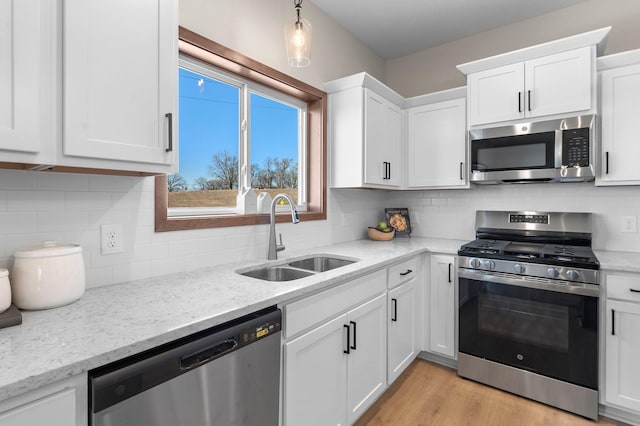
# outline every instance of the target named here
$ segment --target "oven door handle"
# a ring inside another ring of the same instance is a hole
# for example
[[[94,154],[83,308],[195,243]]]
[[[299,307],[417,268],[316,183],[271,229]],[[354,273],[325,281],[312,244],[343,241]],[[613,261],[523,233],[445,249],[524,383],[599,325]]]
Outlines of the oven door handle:
[[[479,281],[483,281],[501,284],[511,285],[529,288],[572,294],[594,297],[599,297],[599,286],[592,284],[582,284],[578,285],[568,284],[559,284],[555,283],[550,280],[546,280],[524,276],[503,273],[499,273],[463,268],[458,268],[458,278],[464,278]]]

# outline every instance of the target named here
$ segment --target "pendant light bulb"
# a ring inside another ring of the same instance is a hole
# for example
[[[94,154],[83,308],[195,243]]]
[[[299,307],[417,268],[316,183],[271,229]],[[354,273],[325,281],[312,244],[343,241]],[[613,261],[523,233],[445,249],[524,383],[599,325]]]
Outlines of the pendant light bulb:
[[[285,25],[284,33],[288,60],[289,64],[294,67],[301,67],[308,66],[310,62],[311,39],[312,35],[312,27],[309,21],[300,17],[300,12],[302,4],[302,0],[294,0],[294,8],[296,11],[296,20],[291,24]]]

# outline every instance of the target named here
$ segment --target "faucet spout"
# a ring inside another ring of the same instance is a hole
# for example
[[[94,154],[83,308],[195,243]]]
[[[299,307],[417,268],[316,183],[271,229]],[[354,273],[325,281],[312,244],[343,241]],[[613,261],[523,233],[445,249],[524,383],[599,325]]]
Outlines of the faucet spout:
[[[277,259],[277,252],[284,250],[286,248],[282,243],[282,237],[280,234],[280,244],[277,244],[276,239],[275,222],[276,224],[275,211],[276,205],[279,200],[283,199],[287,201],[291,210],[292,223],[296,224],[300,222],[297,210],[295,208],[295,204],[291,197],[288,194],[280,193],[273,198],[270,211],[270,228],[268,246],[268,260],[273,260]]]

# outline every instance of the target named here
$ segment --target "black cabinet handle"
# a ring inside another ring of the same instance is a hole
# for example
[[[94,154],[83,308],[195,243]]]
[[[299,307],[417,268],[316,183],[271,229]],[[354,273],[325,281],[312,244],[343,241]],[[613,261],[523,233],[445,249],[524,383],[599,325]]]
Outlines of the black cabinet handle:
[[[173,128],[172,130],[173,124],[173,114],[171,113],[166,113],[165,116],[168,120],[168,146],[165,151],[169,152],[173,151]]]
[[[518,95],[518,110],[521,114],[522,110],[521,101],[521,96],[522,94],[519,90]]]
[[[397,320],[397,299],[393,298],[391,299],[393,306],[393,315],[391,319],[392,322],[396,322]]]
[[[356,322],[352,321],[350,321],[350,324],[353,325],[353,344],[354,345],[350,346],[350,349],[356,350],[356,338],[357,340],[356,333],[357,326]]]
[[[609,172],[609,151],[605,152],[605,174],[608,174]]]
[[[384,173],[383,180],[389,180],[390,178],[390,162],[383,161],[384,169]]]
[[[460,180],[464,180],[463,171],[463,164],[465,163],[461,162],[460,163]]]
[[[611,314],[612,326],[611,335],[615,335],[615,310],[613,309],[611,309]]]
[[[640,293],[640,290],[635,289],[631,288],[629,290],[634,293]]]
[[[448,282],[451,283],[452,281],[452,276],[451,272],[452,268],[452,264],[450,262],[448,265]]]
[[[343,350],[343,353],[348,354],[350,354],[350,326],[346,324],[345,323],[342,327],[347,329],[347,341],[346,350]]]
[[[531,90],[528,90],[528,101],[527,99],[528,105],[528,111],[531,111]]]
[[[403,273],[400,273],[401,276],[405,276],[413,272],[411,269],[407,269],[407,271]]]
[[[387,179],[390,180],[391,178],[391,163],[389,162],[387,162]]]

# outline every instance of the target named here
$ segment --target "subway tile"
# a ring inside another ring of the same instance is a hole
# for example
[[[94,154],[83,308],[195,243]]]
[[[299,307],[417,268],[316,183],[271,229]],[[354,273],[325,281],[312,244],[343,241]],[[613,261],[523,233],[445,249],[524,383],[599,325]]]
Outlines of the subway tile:
[[[99,192],[79,191],[77,192],[66,192],[64,195],[64,205],[66,209],[85,210],[105,210],[111,208],[111,194],[107,192]]]
[[[94,288],[114,284],[113,273],[113,267],[109,266],[110,267],[92,268],[87,268],[85,272],[86,272],[86,280],[87,288]]]
[[[7,210],[7,195],[8,193],[9,192],[0,190],[0,212],[8,211]]]
[[[7,194],[7,211],[21,212],[38,211],[59,211],[64,209],[64,192],[60,191],[9,191]]]
[[[26,212],[16,213],[8,212],[6,213],[0,213],[0,234],[17,234],[34,233],[38,231],[38,225],[37,214],[34,212]]]
[[[119,176],[95,175],[89,175],[89,191],[96,191],[119,192],[129,192],[133,187],[141,178],[137,177]]]
[[[0,256],[12,256],[15,252],[32,249],[42,246],[44,241],[51,241],[64,242],[63,234],[58,232],[52,233],[39,233],[17,234],[13,234],[5,235],[3,244],[4,252],[0,248]]]
[[[36,173],[30,171],[8,170],[0,170],[0,189],[19,190],[36,190]]]
[[[126,264],[115,266],[113,269],[113,282],[118,283],[149,278],[151,277],[152,265],[150,261],[145,262],[133,262]]]
[[[52,211],[48,212],[37,212],[38,232],[74,231],[78,231],[85,230],[90,228],[90,221],[88,212],[78,211]]]
[[[36,178],[36,188],[40,190],[67,191],[89,191],[89,175],[70,173],[35,172]]]

